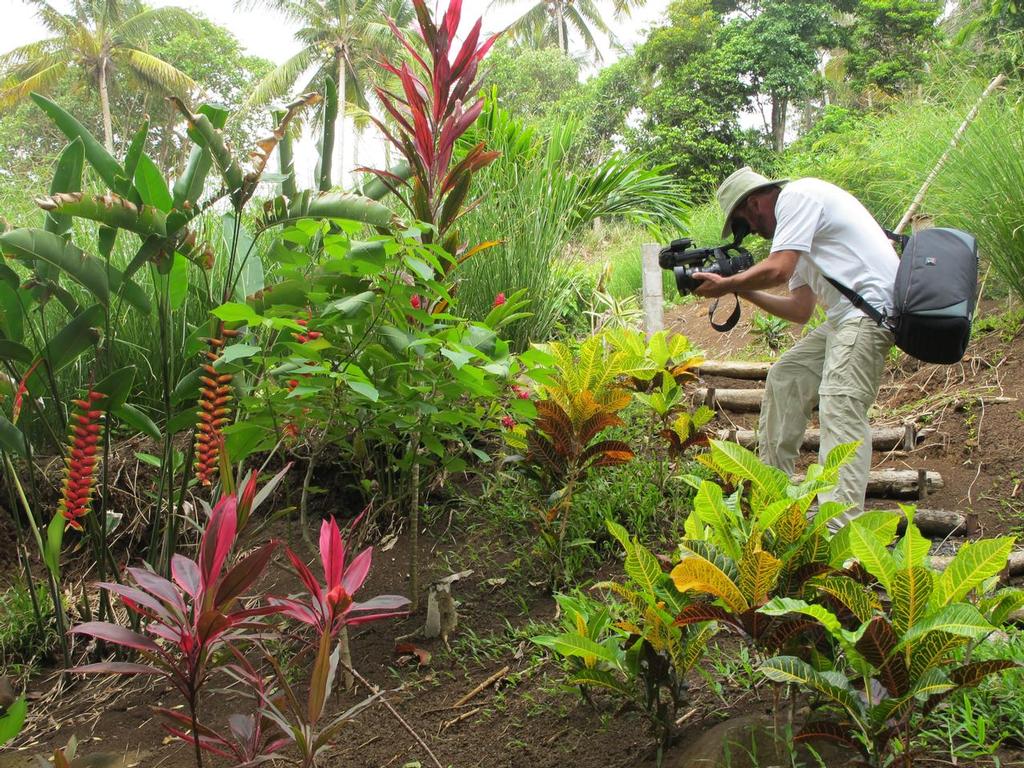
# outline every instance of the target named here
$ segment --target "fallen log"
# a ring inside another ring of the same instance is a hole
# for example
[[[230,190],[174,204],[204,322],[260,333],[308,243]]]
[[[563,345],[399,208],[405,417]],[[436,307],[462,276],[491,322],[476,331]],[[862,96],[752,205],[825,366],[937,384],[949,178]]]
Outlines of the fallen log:
[[[903,499],[910,498],[921,498],[936,489],[944,487],[944,483],[940,474],[934,471],[882,469],[870,471],[867,487],[867,495],[871,496]]]
[[[902,499],[914,499],[919,498],[936,489],[944,487],[944,482],[939,472],[922,470],[879,469],[870,471],[866,492],[867,496]],[[805,477],[801,473],[794,476],[794,482],[801,482]],[[922,495],[922,486],[924,491]]]
[[[705,404],[712,408],[737,412],[755,412],[760,411],[761,403],[764,393],[764,389],[730,389],[702,388],[695,391],[695,402]]]
[[[767,362],[731,361],[705,360],[697,369],[698,373],[703,376],[707,375],[749,380],[765,380],[772,364]]]
[[[1007,565],[1000,575],[1000,580],[1004,581],[1009,578],[1024,575],[1024,550],[1018,550],[1011,553],[1008,559]],[[954,556],[933,555],[930,559],[933,567],[939,570],[943,570],[948,567],[954,558]]]
[[[977,532],[977,516],[973,514],[966,514],[954,511],[935,509],[917,509],[914,513],[914,522],[922,534],[929,537],[946,537],[952,535],[967,536]],[[905,521],[901,520],[899,530],[901,534],[905,528]]]
[[[872,447],[874,451],[888,451],[899,448],[910,451],[915,445],[918,438],[912,424],[904,427],[884,427],[872,428]],[[738,429],[740,430],[719,430],[717,434],[718,439],[736,442],[745,447],[752,448],[757,445],[757,433],[753,430]],[[802,450],[817,451],[820,446],[820,429],[809,429],[805,432],[802,446]]]

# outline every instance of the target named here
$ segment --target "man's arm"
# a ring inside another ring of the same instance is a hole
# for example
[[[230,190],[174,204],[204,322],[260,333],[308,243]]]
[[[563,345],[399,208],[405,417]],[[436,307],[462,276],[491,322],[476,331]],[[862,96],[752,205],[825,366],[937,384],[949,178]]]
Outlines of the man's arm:
[[[787,283],[795,270],[800,254],[794,250],[783,250],[771,253],[769,257],[743,272],[729,277],[722,277],[713,273],[694,273],[693,278],[703,281],[695,292],[698,296],[712,298],[734,293],[738,294],[775,287]]]
[[[773,315],[788,321],[803,325],[808,321],[813,313],[817,300],[815,295],[808,285],[803,285],[791,291],[788,295],[778,295],[760,291],[741,292],[740,296]]]

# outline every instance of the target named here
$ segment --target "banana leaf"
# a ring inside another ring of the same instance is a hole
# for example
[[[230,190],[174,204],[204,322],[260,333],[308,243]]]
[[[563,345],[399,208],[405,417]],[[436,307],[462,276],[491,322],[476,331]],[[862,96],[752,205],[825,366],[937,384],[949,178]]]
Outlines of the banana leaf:
[[[109,302],[111,292],[123,294],[124,300],[141,311],[148,314],[151,308],[149,300],[144,291],[135,283],[124,280],[120,271],[87,254],[75,245],[66,242],[57,235],[38,229],[22,228],[0,235],[0,253],[27,261],[42,260],[57,266],[73,279],[88,289],[104,304]]]
[[[80,122],[50,99],[37,93],[32,93],[31,98],[53,121],[61,131],[72,141],[77,138],[83,142],[85,157],[112,191],[120,193],[128,192],[122,180],[127,180],[124,170],[105,148]]]
[[[47,391],[46,383],[47,375],[44,368],[48,366],[54,374],[72,362],[88,349],[98,343],[105,313],[103,305],[97,304],[89,308],[73,319],[62,329],[52,337],[35,360],[46,362],[47,366],[40,365],[35,370],[26,380],[25,384],[28,391],[32,396],[39,396]]]
[[[264,217],[258,226],[260,231],[301,219],[327,219],[334,218],[362,222],[377,227],[390,227],[394,222],[394,215],[390,209],[378,202],[368,198],[343,192],[316,193],[306,189],[292,200],[280,195],[264,204]]]
[[[319,183],[319,189],[324,192],[330,190],[331,185],[332,166],[337,118],[339,106],[339,96],[337,82],[331,77],[327,75],[325,83],[325,99],[322,113],[323,119],[319,161],[317,167],[317,172]]]
[[[66,193],[36,198],[35,203],[45,210],[92,220],[112,229],[124,229],[145,237],[156,235],[163,237],[167,235],[167,213],[152,205],[136,205],[129,200],[117,195],[87,196],[81,193]]]

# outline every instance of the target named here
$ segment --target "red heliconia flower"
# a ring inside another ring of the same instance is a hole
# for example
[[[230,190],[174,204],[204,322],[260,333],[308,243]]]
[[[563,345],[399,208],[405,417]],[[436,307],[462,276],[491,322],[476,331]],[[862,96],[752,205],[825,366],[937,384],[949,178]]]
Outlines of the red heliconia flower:
[[[506,429],[511,430],[515,428],[516,424],[515,420],[509,415],[502,416],[501,422],[502,426]]]
[[[345,547],[337,522],[333,518],[322,523],[319,541],[320,556],[325,584],[321,585],[307,565],[289,548],[286,552],[308,593],[309,599],[304,601],[296,598],[272,598],[267,602],[282,609],[284,614],[315,628],[319,634],[336,635],[345,625],[356,625],[388,617],[403,615],[407,612],[402,610],[410,601],[405,597],[394,595],[381,595],[362,603],[354,602],[354,596],[366,580],[371,563],[372,547],[362,550],[346,567],[345,560]],[[384,611],[370,614],[366,611]]]
[[[70,448],[58,511],[67,521],[67,526],[79,531],[83,530],[80,519],[87,514],[94,485],[98,458],[97,453],[101,439],[104,412],[96,407],[97,402],[105,398],[104,394],[90,390],[84,399],[74,401],[74,409],[69,420],[70,432]]]
[[[530,399],[530,394],[529,390],[513,385],[512,389],[517,399],[526,400]]]
[[[215,367],[225,344],[224,338],[238,336],[238,331],[226,329],[220,324],[218,337],[206,339],[210,348],[206,353],[207,362],[203,367],[199,400],[198,420],[196,431],[196,477],[201,485],[210,486],[218,470],[218,462],[223,443],[222,428],[229,420],[230,409],[228,404],[232,398],[230,383],[234,377],[230,373],[220,374]]]
[[[29,367],[25,374],[22,378],[17,387],[13,402],[12,413],[12,423],[17,424],[23,403],[23,399],[28,390],[27,384],[29,379],[32,375],[38,366],[44,362],[44,358],[41,357]]]
[[[410,304],[413,309],[421,309],[423,303],[421,297],[417,294],[413,294],[410,300]]]
[[[493,302],[492,307],[493,308],[506,304],[506,297],[503,292],[499,292],[496,296]]]

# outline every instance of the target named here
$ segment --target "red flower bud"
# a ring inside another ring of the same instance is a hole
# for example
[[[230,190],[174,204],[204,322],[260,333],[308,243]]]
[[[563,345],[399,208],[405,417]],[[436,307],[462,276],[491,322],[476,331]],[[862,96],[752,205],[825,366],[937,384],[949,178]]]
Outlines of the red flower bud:
[[[503,292],[499,292],[496,296],[493,302],[492,307],[497,307],[502,305],[506,303],[506,297]]]
[[[410,299],[410,303],[413,309],[421,309],[423,302],[421,298],[418,294],[414,294]]]

